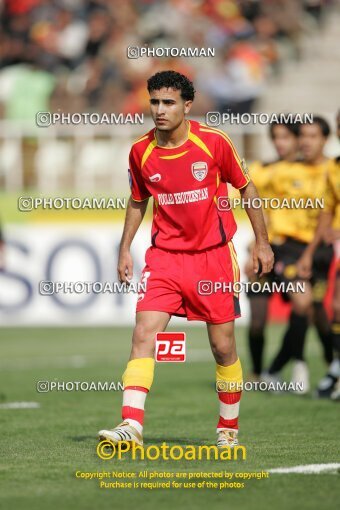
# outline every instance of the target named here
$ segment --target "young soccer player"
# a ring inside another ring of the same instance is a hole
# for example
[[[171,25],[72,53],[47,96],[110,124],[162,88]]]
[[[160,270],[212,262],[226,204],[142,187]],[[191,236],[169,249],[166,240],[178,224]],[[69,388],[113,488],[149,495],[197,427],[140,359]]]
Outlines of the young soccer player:
[[[312,275],[313,261],[317,248],[324,242],[327,244],[333,244],[336,259],[335,280],[332,303],[333,315],[332,326],[333,346],[335,357],[328,369],[327,373],[320,381],[317,388],[317,395],[320,397],[330,397],[340,401],[340,156],[333,160],[328,176],[328,189],[326,195],[326,199],[325,208],[320,216],[318,226],[313,240],[307,247],[298,262],[297,265],[299,273],[303,277],[308,278]],[[337,116],[337,133],[340,141],[340,111]]]
[[[145,399],[152,385],[154,374],[154,346],[156,333],[165,330],[172,315],[185,316],[189,320],[200,320],[206,323],[212,352],[216,361],[216,380],[225,382],[230,391],[218,392],[220,410],[217,426],[217,445],[221,447],[237,445],[238,419],[241,394],[236,385],[242,382],[242,371],[235,344],[234,321],[240,314],[238,293],[218,291],[205,296],[199,293],[199,281],[204,281],[233,283],[239,279],[239,271],[232,239],[237,227],[231,211],[219,211],[217,198],[227,195],[227,182],[239,189],[242,197],[250,201],[259,196],[230,139],[224,132],[187,119],[195,94],[194,86],[188,78],[174,71],[165,71],[156,74],[148,80],[151,114],[156,127],[133,143],[130,155],[130,173],[131,191],[120,249],[118,268],[119,277],[122,282],[129,282],[133,275],[133,263],[130,252],[131,243],[142,221],[150,196],[154,201],[151,247],[146,252],[146,264],[141,278],[146,284],[146,292],[139,295],[136,312],[136,325],[133,332],[131,355],[123,376],[124,389],[122,412],[123,422],[113,429],[99,431],[99,437],[116,443],[125,440],[142,444]],[[254,271],[257,272],[261,263],[263,274],[272,270],[273,254],[269,245],[262,210],[250,207],[246,209],[256,237],[253,255]]]
[[[297,262],[307,246],[313,239],[321,210],[320,206],[306,206],[290,209],[285,208],[273,210],[270,217],[271,229],[276,239],[272,245],[275,256],[274,275],[285,283],[305,280],[305,292],[289,292],[288,295],[292,305],[292,310],[281,347],[270,366],[267,378],[276,379],[278,374],[291,358],[295,361],[293,369],[292,383],[303,382],[304,389],[298,393],[307,393],[309,389],[309,379],[308,368],[304,358],[304,345],[311,312],[323,346],[325,359],[329,364],[332,360],[331,330],[323,305],[327,284],[327,277],[333,254],[332,247],[322,244],[315,253],[312,278],[308,281],[303,279],[298,273]],[[312,200],[315,204],[324,197],[327,189],[327,180],[331,162],[322,153],[330,131],[328,124],[323,118],[314,116],[313,123],[300,125],[299,144],[303,159],[302,163],[295,163],[294,168],[277,170],[271,182],[272,193],[280,199],[288,197],[306,201]]]
[[[268,163],[254,162],[249,168],[250,172],[250,176],[256,187],[261,198],[272,198],[270,188],[272,178],[276,171],[283,167],[286,168],[292,167],[298,158],[298,141],[299,123],[292,121],[292,122],[273,123],[270,127],[270,136],[278,156],[276,160]],[[260,379],[263,368],[263,354],[265,342],[265,328],[267,320],[268,308],[270,293],[267,291],[259,293],[255,293],[250,290],[247,294],[250,302],[250,310],[251,314],[248,335],[248,342],[252,365],[252,372],[248,378],[256,381]],[[270,276],[265,276],[260,279],[253,272],[252,258],[250,256],[246,262],[245,271],[250,281],[258,281],[261,283],[267,281]],[[267,222],[268,233],[270,242],[274,241],[270,228],[270,207],[264,211]]]

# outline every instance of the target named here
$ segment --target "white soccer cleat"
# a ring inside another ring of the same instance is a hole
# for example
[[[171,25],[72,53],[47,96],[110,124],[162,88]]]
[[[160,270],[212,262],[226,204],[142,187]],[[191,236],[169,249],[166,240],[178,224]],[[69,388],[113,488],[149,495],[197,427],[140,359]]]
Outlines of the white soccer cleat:
[[[282,382],[279,372],[273,373],[274,374],[269,374],[269,372],[262,372],[260,377],[260,381],[266,383],[266,391],[270,392],[274,394],[282,394],[282,390],[280,386]]]
[[[319,398],[329,398],[333,393],[336,387],[338,380],[340,376],[340,360],[336,357],[329,366],[327,374],[319,381],[316,392],[316,396]]]
[[[337,378],[333,376],[329,373],[327,373],[319,382],[316,391],[316,397],[321,398],[329,398],[332,393],[334,390],[337,382]]]
[[[302,361],[296,361],[293,367],[291,382],[295,385],[295,389],[291,392],[299,395],[303,395],[307,394],[310,390],[309,372],[308,367],[306,363]],[[302,389],[297,388],[298,382],[302,387]]]
[[[107,440],[111,441],[114,445],[122,441],[127,442],[134,442],[142,447],[143,443],[143,439],[141,434],[132,426],[127,422],[123,422],[113,429],[104,430],[100,430],[98,434],[100,441]]]
[[[238,432],[236,431],[227,430],[223,430],[217,433],[217,443],[216,443],[218,448],[231,447],[237,446],[239,443],[237,437]]]

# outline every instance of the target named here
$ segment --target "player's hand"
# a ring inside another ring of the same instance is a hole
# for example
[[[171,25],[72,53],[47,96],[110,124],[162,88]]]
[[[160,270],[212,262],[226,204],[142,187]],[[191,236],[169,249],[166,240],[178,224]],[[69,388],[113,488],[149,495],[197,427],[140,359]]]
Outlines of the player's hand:
[[[297,274],[300,278],[307,279],[311,277],[312,275],[312,270],[313,258],[311,254],[307,251],[305,251],[297,262],[296,264]]]
[[[133,260],[129,250],[122,250],[124,251],[120,251],[119,255],[118,266],[117,268],[119,281],[123,283],[130,283],[132,279],[133,275]]]
[[[253,251],[253,269],[254,273],[260,275],[258,276],[262,276],[267,273],[268,273],[272,270],[274,263],[274,254],[269,244],[266,240],[265,242],[256,242]]]

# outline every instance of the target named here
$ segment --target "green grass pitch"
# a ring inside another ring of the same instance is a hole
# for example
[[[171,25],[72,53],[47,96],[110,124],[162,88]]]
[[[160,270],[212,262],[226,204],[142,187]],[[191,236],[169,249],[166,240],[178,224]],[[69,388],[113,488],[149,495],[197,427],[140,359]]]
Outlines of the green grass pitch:
[[[1,436],[0,507],[6,509],[73,509],[77,510],[141,508],[156,509],[189,508],[250,510],[254,509],[325,510],[338,508],[340,492],[340,474],[271,474],[268,480],[249,480],[242,490],[157,489],[153,490],[100,489],[98,480],[75,479],[75,471],[141,471],[146,469],[164,471],[257,471],[286,466],[339,462],[340,410],[338,403],[315,400],[311,396],[275,395],[258,392],[244,392],[241,403],[240,442],[247,447],[247,461],[134,461],[130,459],[103,461],[96,456],[96,433],[100,428],[111,427],[120,422],[121,392],[61,392],[37,393],[36,382],[40,380],[77,381],[119,381],[126,364],[130,349],[131,328],[4,328],[0,329],[1,345],[0,372],[0,403],[18,401],[39,402],[39,409],[0,409]],[[187,363],[157,364],[154,383],[146,404],[145,446],[162,443],[186,445],[214,444],[218,409],[217,398],[214,388],[214,362],[209,349],[205,327],[186,328],[188,355]],[[312,372],[312,382],[314,386],[325,370],[315,332],[311,331],[308,338],[307,356]],[[273,325],[268,328],[266,358],[270,358],[276,350],[283,327]],[[245,374],[249,368],[246,344],[246,328],[237,327],[237,343]],[[181,326],[170,329],[180,331]]]

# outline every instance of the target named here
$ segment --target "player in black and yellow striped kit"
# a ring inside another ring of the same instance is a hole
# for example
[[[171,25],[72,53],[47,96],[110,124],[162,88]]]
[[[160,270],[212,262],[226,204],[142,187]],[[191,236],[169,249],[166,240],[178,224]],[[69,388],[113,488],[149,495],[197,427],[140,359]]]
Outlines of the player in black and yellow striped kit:
[[[267,163],[256,161],[250,165],[249,169],[251,177],[257,188],[261,198],[276,198],[272,195],[271,182],[275,173],[281,169],[290,168],[292,164],[296,162],[298,151],[298,143],[299,123],[290,122],[285,123],[273,123],[270,127],[270,136],[278,156],[277,160]],[[270,292],[254,293],[249,290],[248,295],[250,304],[251,318],[248,333],[248,342],[252,365],[252,373],[249,378],[252,380],[260,380],[263,366],[263,354],[265,342],[265,329],[268,311],[268,305],[270,296]],[[269,280],[270,276],[266,275],[260,278],[253,273],[253,263],[251,255],[246,264],[245,271],[250,281],[258,281],[263,283]],[[270,214],[270,207],[263,210],[267,221],[268,234],[270,242],[272,242],[272,235],[269,218]],[[253,248],[250,245],[249,252]]]
[[[271,194],[281,199],[288,198],[303,199],[304,204],[315,204],[309,207],[281,208],[270,210],[270,229],[273,249],[275,257],[274,274],[280,280],[286,282],[305,281],[305,292],[289,292],[288,296],[292,306],[288,327],[285,333],[281,347],[270,366],[268,373],[270,378],[275,379],[280,371],[291,358],[295,360],[291,382],[303,382],[304,389],[301,393],[309,392],[309,380],[307,366],[304,360],[303,350],[311,312],[322,343],[326,362],[330,364],[333,358],[331,326],[323,305],[323,300],[326,292],[328,273],[333,255],[332,246],[323,243],[318,246],[313,258],[312,278],[308,279],[301,278],[296,265],[306,247],[313,239],[322,209],[319,205],[320,201],[328,192],[327,182],[332,162],[323,155],[323,149],[330,132],[329,124],[321,117],[314,117],[313,124],[305,124],[300,127],[299,143],[304,162],[296,162],[293,166],[277,169],[271,181]]]
[[[318,385],[317,394],[320,397],[330,397],[335,400],[340,400],[340,156],[333,160],[331,166],[328,177],[328,190],[326,198],[325,208],[320,216],[318,226],[314,238],[305,250],[297,265],[299,274],[306,278],[310,277],[312,273],[313,258],[316,251],[322,242],[329,244],[333,244],[336,258],[335,278],[332,304],[333,318],[332,323],[333,345],[335,357],[328,370],[326,376],[322,378]],[[337,133],[340,141],[340,110],[337,117]]]

